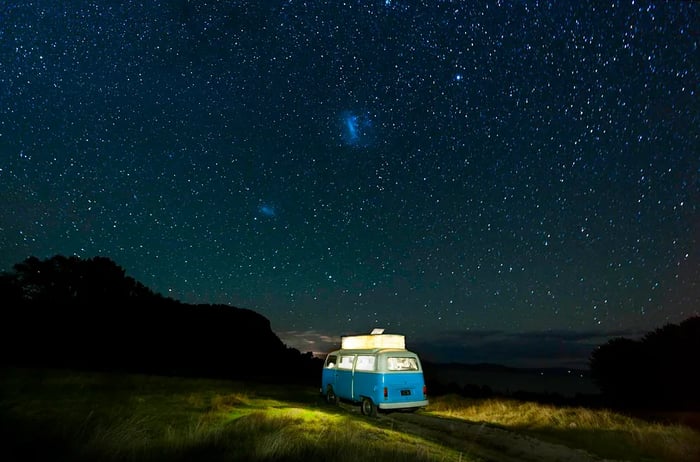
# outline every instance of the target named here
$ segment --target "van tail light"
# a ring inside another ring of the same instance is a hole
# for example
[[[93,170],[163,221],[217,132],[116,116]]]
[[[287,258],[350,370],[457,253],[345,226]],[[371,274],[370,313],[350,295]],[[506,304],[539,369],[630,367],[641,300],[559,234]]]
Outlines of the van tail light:
[[[388,388],[386,387],[383,388],[383,393],[384,399],[388,399]]]
[[[423,387],[423,393],[424,397],[427,397],[427,387],[425,384]]]

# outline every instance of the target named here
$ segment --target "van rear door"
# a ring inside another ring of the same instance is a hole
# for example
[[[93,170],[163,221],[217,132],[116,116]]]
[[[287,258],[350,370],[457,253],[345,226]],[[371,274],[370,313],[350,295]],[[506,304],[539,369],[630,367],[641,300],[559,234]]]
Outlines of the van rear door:
[[[396,356],[386,358],[386,364],[387,372],[385,375],[385,386],[387,390],[387,400],[392,403],[411,402],[424,400],[424,379],[420,363],[416,356]]]

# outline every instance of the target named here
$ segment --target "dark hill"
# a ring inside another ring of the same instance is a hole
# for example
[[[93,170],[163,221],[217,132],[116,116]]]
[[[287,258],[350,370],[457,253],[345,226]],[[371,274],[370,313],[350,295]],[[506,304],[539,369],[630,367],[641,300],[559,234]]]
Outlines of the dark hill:
[[[2,365],[65,367],[98,370],[118,370],[158,374],[235,378],[261,378],[274,380],[315,382],[320,372],[320,363],[311,356],[287,347],[271,329],[268,319],[253,311],[225,305],[194,305],[182,303],[155,293],[126,274],[124,270],[108,258],[100,257],[85,260],[74,257],[55,256],[45,261],[32,257],[14,266],[14,271],[0,275],[0,300],[3,331],[0,342]]]

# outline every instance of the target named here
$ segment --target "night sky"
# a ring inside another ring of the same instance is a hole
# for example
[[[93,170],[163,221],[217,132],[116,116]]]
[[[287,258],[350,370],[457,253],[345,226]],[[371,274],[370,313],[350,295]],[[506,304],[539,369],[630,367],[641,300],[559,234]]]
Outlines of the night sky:
[[[374,326],[406,335],[407,347],[432,360],[532,365],[585,365],[590,349],[614,336],[634,336],[700,313],[700,3],[687,1],[384,0],[90,1],[22,0],[0,4],[0,271],[31,256],[107,256],[155,292],[189,303],[221,303],[252,309],[266,316],[282,341],[303,351],[326,352],[339,345],[339,335],[369,332]]]

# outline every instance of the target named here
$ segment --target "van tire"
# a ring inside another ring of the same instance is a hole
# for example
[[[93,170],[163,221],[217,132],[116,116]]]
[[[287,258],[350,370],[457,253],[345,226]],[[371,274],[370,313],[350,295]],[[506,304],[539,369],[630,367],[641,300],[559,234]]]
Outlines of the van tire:
[[[364,397],[361,403],[361,410],[362,414],[368,416],[373,417],[377,416],[377,407],[370,398]]]
[[[328,404],[334,405],[338,404],[338,398],[334,391],[332,387],[328,387],[326,395],[326,400]]]

